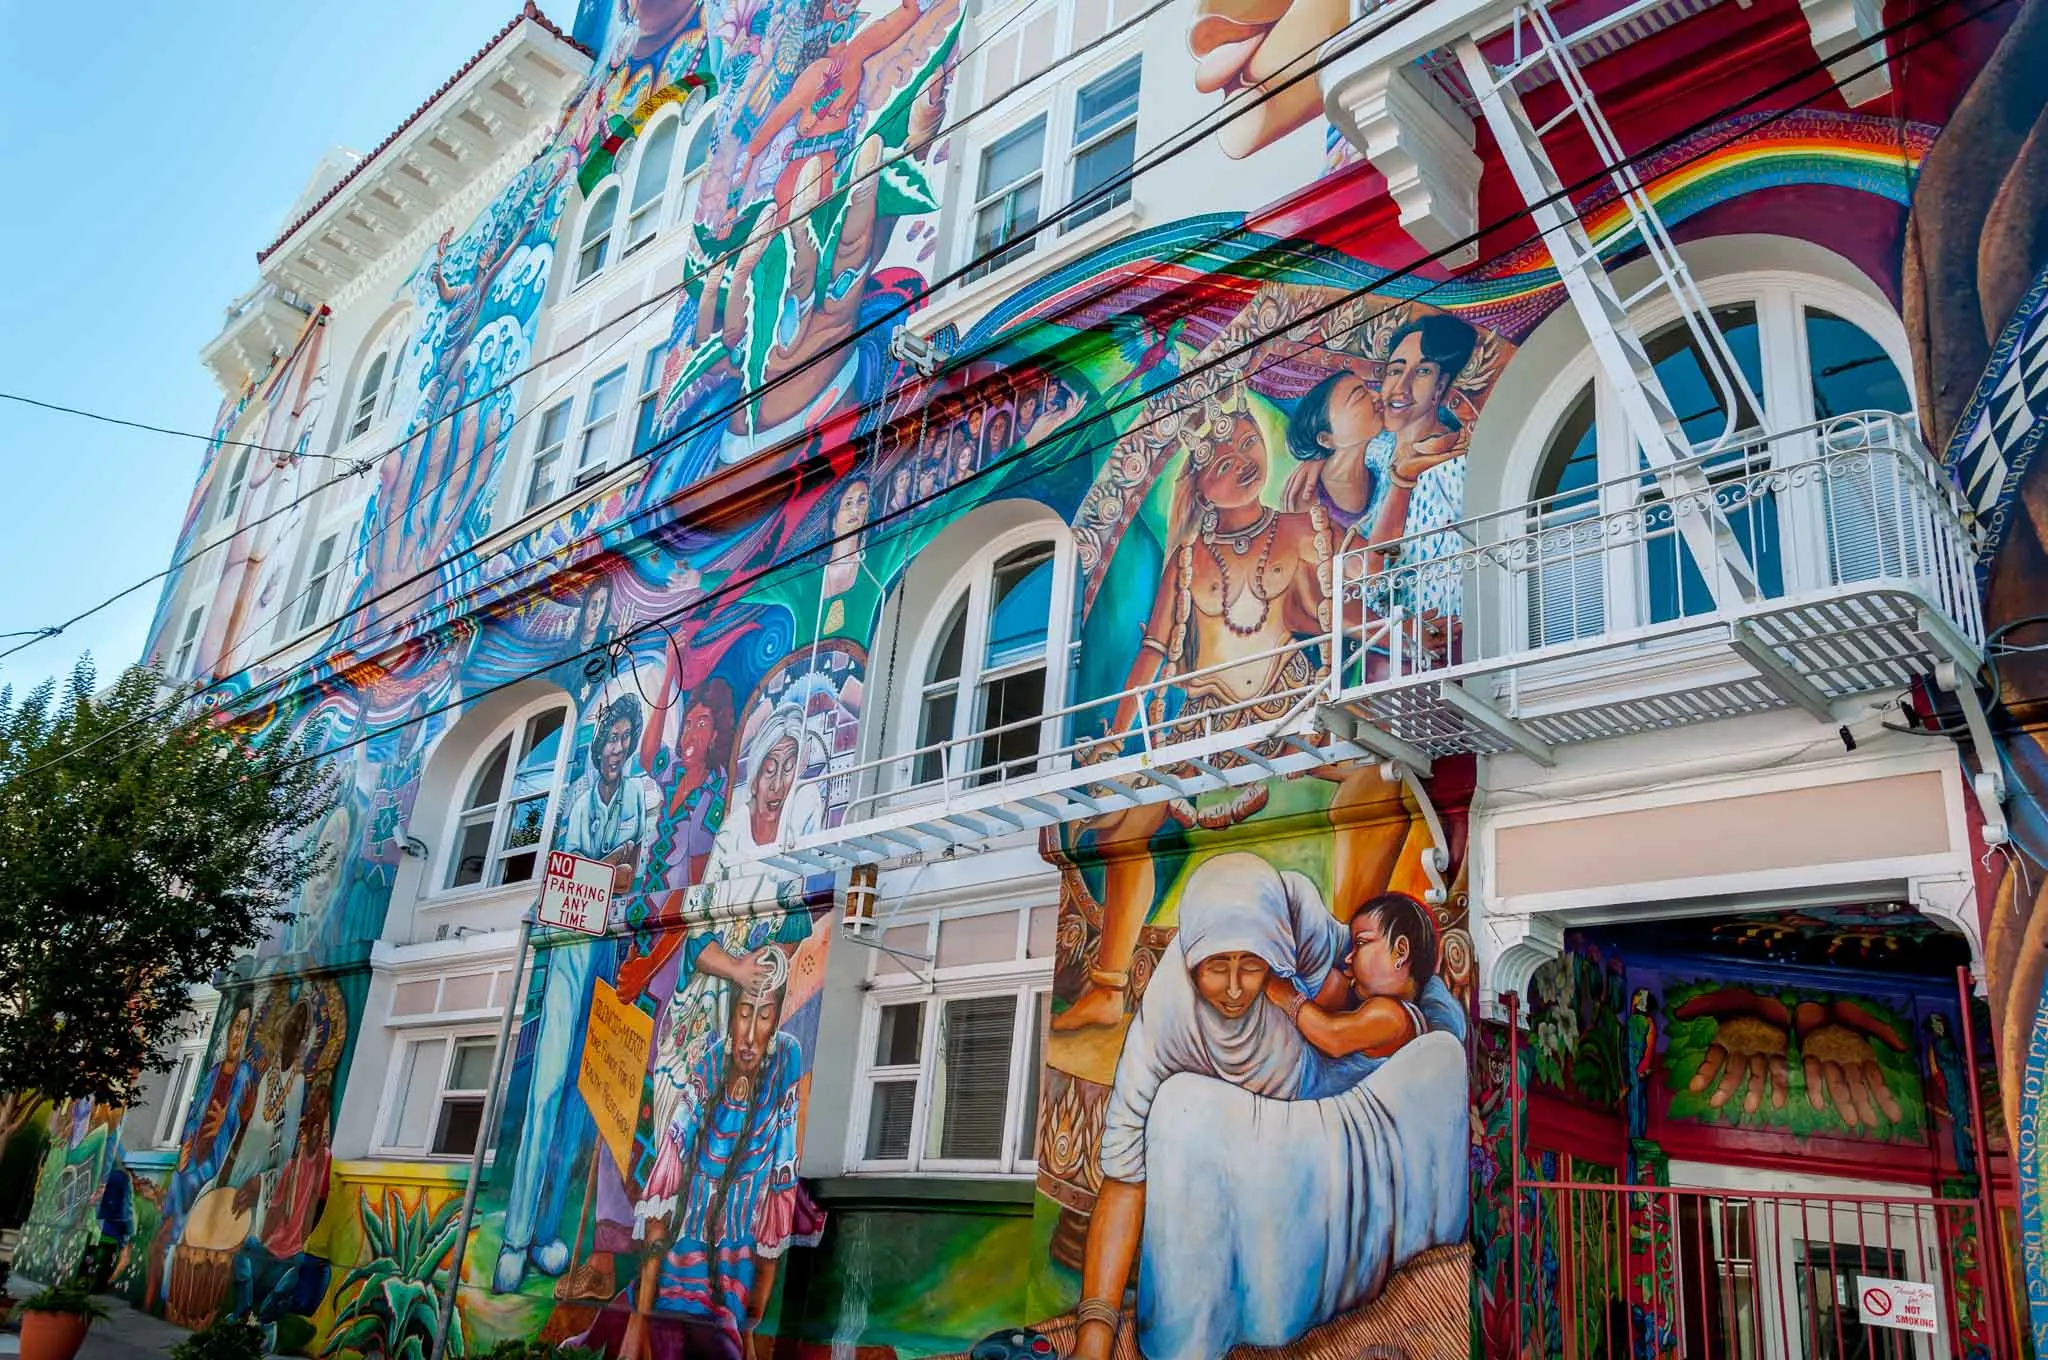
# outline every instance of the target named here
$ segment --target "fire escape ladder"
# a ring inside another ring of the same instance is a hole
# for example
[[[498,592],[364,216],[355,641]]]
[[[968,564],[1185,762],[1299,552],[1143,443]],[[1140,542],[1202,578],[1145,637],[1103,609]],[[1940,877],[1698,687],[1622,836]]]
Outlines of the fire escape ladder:
[[[1509,27],[1516,60],[1497,69],[1468,33],[1453,44],[1458,61],[1520,191],[1622,410],[1673,513],[1677,528],[1718,603],[1751,603],[1762,594],[1755,570],[1716,499],[1715,488],[1696,455],[1741,443],[1742,412],[1763,412],[1635,168],[1600,108],[1565,38],[1542,3],[1519,5]],[[1575,124],[1585,135],[1654,273],[1648,285],[1625,298],[1615,286],[1544,143],[1567,124]],[[1630,314],[1639,304],[1660,297],[1676,305],[1727,417],[1724,431],[1706,450],[1696,447],[1684,428]],[[1516,81],[1539,66],[1548,66],[1565,101],[1562,110],[1541,125],[1532,119],[1516,89]]]

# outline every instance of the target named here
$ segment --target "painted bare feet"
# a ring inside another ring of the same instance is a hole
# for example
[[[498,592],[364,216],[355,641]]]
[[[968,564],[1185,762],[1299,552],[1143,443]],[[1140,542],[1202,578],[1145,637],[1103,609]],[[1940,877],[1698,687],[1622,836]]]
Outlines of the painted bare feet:
[[[1125,995],[1122,989],[1112,989],[1090,983],[1072,1004],[1052,1017],[1049,1027],[1056,1032],[1067,1032],[1119,1023],[1125,1015]]]

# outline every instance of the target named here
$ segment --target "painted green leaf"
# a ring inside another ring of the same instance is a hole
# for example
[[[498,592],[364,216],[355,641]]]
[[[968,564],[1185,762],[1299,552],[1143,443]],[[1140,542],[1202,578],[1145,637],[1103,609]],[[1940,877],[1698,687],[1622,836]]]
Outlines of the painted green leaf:
[[[786,236],[778,233],[768,244],[744,285],[747,321],[741,367],[743,381],[748,388],[758,388],[765,379],[769,355],[776,342],[776,331],[788,294],[790,252]]]

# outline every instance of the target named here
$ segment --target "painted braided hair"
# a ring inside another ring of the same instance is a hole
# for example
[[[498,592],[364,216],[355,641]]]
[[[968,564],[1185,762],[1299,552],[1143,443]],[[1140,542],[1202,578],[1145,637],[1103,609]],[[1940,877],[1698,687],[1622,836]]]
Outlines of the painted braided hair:
[[[723,1281],[718,1242],[727,1205],[742,1157],[736,1155],[728,1157],[706,1208],[703,1233],[708,1281],[708,1295],[715,1309],[723,1299]],[[697,1178],[718,1105],[722,1103],[728,1077],[731,1027],[738,1013],[736,1004],[727,1022],[727,1043],[719,1047],[719,1068],[706,1097],[712,1107],[699,1122],[689,1153],[684,1180],[678,1191],[677,1212],[679,1224],[688,1211],[690,1196]],[[768,950],[769,979],[758,995],[763,1002],[772,998],[777,1008],[778,1022],[787,991],[789,972],[787,959],[778,948]],[[764,1079],[754,1081],[741,1130],[741,1140],[754,1128],[766,1102],[769,1083]],[[764,1070],[770,1055],[763,1053]]]

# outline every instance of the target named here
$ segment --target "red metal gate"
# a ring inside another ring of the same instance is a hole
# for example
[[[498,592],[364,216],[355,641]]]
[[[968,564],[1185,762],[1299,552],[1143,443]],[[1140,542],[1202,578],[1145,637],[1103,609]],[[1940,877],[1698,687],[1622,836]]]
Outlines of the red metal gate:
[[[2007,1360],[2017,1356],[2005,1240],[1987,1177],[1971,1197],[1790,1192],[1553,1180],[1536,1177],[1526,1156],[1516,1002],[1508,996],[1512,1157],[1512,1284],[1521,1360],[1926,1360],[1947,1356]],[[1975,1070],[1968,975],[1960,980],[1966,1062]],[[1977,1148],[1985,1148],[1983,1113],[1971,1091]]]

